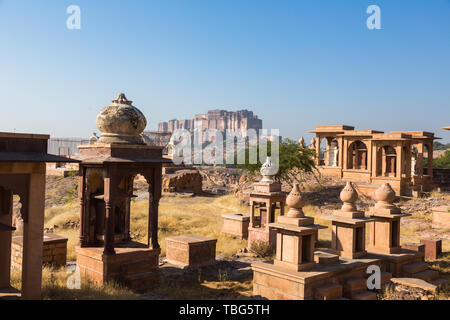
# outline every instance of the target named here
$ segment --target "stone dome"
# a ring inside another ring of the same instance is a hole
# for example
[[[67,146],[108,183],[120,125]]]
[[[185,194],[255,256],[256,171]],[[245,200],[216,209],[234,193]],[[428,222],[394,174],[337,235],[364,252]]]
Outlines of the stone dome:
[[[124,93],[120,93],[115,101],[113,99],[111,105],[107,106],[101,110],[97,116],[96,123],[98,128],[101,132],[101,135],[97,143],[107,143],[111,144],[115,143],[122,144],[133,144],[144,145],[145,143],[141,135],[147,124],[146,118],[141,111],[132,105],[132,101],[127,100]]]

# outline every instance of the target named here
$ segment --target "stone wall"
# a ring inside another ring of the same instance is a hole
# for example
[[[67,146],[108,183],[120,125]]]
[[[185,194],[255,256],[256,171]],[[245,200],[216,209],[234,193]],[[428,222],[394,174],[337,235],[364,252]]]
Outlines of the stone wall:
[[[433,182],[439,187],[445,189],[450,189],[450,168],[443,168],[445,169],[437,168],[433,168]]]
[[[162,192],[191,192],[195,194],[200,194],[202,191],[202,177],[197,170],[191,170],[178,170],[173,173],[169,174],[164,174],[162,180]]]
[[[66,265],[67,253],[67,243],[68,239],[54,234],[44,234],[43,253],[43,264],[47,264],[55,266],[62,266]],[[22,270],[23,243],[23,236],[16,236],[12,238],[11,259],[11,267],[15,269]]]

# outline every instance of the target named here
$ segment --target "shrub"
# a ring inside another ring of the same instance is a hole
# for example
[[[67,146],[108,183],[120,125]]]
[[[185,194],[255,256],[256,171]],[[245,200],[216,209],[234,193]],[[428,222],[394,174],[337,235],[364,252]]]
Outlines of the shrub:
[[[254,242],[253,242],[250,248],[250,251],[258,256],[262,258],[271,257],[273,254],[274,249],[272,244],[262,241],[256,241]]]

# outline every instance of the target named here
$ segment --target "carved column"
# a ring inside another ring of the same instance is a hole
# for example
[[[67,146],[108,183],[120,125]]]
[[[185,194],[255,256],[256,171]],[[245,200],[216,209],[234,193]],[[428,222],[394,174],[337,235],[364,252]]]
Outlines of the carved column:
[[[150,200],[149,207],[148,240],[148,244],[149,248],[156,249],[160,248],[158,240],[158,215],[159,203],[161,196],[161,188],[160,188],[162,176],[162,167],[160,166],[151,170],[151,176],[145,176],[149,185]]]
[[[86,223],[86,212],[85,207],[86,209],[85,202],[86,201],[85,194],[85,183],[84,185],[86,170],[84,167],[81,167],[80,177],[78,179],[79,183],[78,184],[78,195],[80,207],[80,231],[78,245],[82,247],[83,246],[85,245]]]
[[[115,208],[114,201],[116,193],[115,191],[117,187],[115,172],[111,172],[111,169],[109,169],[106,176],[104,180],[104,190],[105,212],[105,225],[104,246],[104,250],[103,254],[108,255],[115,254],[114,245],[114,216]]]

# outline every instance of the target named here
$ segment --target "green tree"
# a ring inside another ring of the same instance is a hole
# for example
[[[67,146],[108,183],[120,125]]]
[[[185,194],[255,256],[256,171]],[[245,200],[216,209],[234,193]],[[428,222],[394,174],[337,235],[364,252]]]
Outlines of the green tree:
[[[450,168],[450,149],[448,150],[446,150],[444,154],[437,158],[438,159],[433,160],[433,167],[438,168]]]
[[[313,173],[317,172],[314,161],[315,151],[311,149],[299,147],[299,144],[292,140],[288,139],[284,139],[279,145],[279,170],[274,178],[280,182],[285,182],[291,184],[292,181],[298,181],[298,176],[304,173]],[[256,146],[252,146],[254,152],[256,147],[257,157],[257,164],[250,164],[249,159],[250,151],[248,145],[245,151],[245,163],[237,166],[252,174],[258,174],[262,164],[259,159],[260,145]],[[271,142],[267,141],[268,156],[271,156]]]

